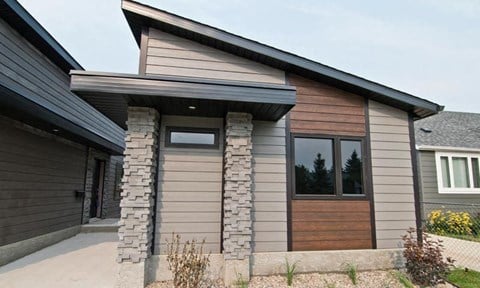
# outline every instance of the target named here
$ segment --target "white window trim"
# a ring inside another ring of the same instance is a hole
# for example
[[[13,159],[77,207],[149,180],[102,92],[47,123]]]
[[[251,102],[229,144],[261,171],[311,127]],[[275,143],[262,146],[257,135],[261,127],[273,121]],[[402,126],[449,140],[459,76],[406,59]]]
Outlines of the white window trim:
[[[478,158],[480,162],[480,154],[476,153],[468,153],[446,152],[441,152],[435,151],[435,158],[437,179],[438,193],[441,194],[480,194],[480,188],[474,188],[473,171],[471,165],[471,158]],[[452,186],[454,186],[454,181],[453,166],[452,157],[460,157],[467,158],[468,171],[470,188],[456,188],[454,187],[449,188],[443,187],[443,182],[441,162],[440,159],[442,157],[448,157],[448,161],[450,174],[450,182]]]

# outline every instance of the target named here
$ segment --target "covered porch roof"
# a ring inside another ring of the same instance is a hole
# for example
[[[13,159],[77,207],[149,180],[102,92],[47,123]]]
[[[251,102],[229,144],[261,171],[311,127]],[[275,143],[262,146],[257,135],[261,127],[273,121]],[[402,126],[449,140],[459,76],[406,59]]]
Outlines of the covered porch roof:
[[[296,88],[288,85],[269,84],[246,82],[215,80],[200,78],[122,74],[82,71],[71,71],[71,90],[81,96],[121,127],[126,128],[127,112],[127,106],[136,106],[155,107],[162,114],[193,116],[222,117],[228,112],[246,112],[251,113],[254,119],[275,121],[281,119],[296,103]]]

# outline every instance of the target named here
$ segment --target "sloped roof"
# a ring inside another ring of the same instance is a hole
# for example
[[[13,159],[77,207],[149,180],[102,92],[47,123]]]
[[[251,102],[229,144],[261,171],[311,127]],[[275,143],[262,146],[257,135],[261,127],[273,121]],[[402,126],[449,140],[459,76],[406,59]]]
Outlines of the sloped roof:
[[[0,0],[0,9],[1,17],[12,27],[16,30],[33,45],[44,54],[67,74],[68,74],[70,70],[83,70],[82,66],[74,59],[62,45],[58,43],[48,31],[44,28],[15,0]]]
[[[430,117],[415,121],[415,130],[416,146],[431,146],[448,147],[467,148],[480,149],[480,114],[474,113],[444,111]]]
[[[210,26],[152,7],[129,0],[122,0],[122,8],[132,31],[139,46],[141,41],[141,32],[143,27],[153,27],[168,33],[194,41],[204,45],[208,46],[273,67],[319,81],[397,108],[413,113],[416,118],[423,118],[441,111],[444,107],[427,100],[354,75],[279,49]]]

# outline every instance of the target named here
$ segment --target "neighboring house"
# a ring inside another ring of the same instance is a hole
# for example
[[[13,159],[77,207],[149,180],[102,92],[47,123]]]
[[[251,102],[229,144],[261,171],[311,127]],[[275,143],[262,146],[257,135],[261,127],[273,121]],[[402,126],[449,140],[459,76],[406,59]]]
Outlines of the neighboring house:
[[[480,114],[444,111],[438,114],[415,122],[415,129],[416,147],[418,151],[419,173],[422,201],[427,203],[426,210],[430,208],[439,207],[443,204],[475,204],[480,205]],[[454,206],[449,206],[448,209],[454,209]],[[465,209],[461,206],[457,209]]]
[[[0,0],[0,265],[79,232],[81,223],[87,223],[91,217],[119,217],[119,187],[124,140],[124,130],[101,113],[84,100],[70,91],[70,71],[83,69],[54,38],[16,1]]]
[[[286,257],[301,257],[298,270],[305,272],[309,269],[341,269],[344,261],[352,261],[370,269],[397,264],[400,250],[390,249],[402,247],[401,237],[407,229],[418,225],[418,186],[413,179],[415,158],[413,120],[434,114],[442,109],[439,105],[251,40],[160,10],[131,1],[122,1],[122,8],[140,49],[140,66],[138,75],[76,71],[71,72],[71,89],[98,108],[104,114],[127,131],[121,209],[119,259],[121,265],[119,285],[125,287],[142,287],[146,281],[169,278],[165,262],[166,240],[174,232],[180,234],[183,240],[205,239],[207,251],[212,252],[212,268],[230,284],[239,277],[280,272]],[[322,254],[321,250],[343,250],[342,254]],[[346,250],[365,249],[361,255]],[[310,251],[304,255],[288,251]]]

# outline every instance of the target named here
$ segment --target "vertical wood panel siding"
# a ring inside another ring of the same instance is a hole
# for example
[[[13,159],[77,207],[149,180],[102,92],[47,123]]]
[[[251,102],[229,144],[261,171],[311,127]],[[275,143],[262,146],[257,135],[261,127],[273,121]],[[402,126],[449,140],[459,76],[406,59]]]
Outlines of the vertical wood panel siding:
[[[221,225],[223,146],[223,118],[184,117],[176,116],[163,116],[161,120],[160,145],[160,154],[156,221],[155,254],[165,254],[166,245],[166,239],[171,239],[172,232],[179,234],[184,241],[195,239],[199,241],[206,240],[205,248],[211,253],[220,253]],[[220,132],[219,138],[220,145],[219,149],[205,149],[165,147],[165,126],[213,128],[219,128]]]
[[[407,112],[373,101],[369,101],[369,118],[371,137],[372,172],[375,208],[377,248],[394,248],[401,247],[401,237],[409,227],[416,227],[413,182],[413,174],[410,150],[410,143]]]
[[[102,137],[119,145],[123,145],[124,131],[110,120],[79,97],[70,91],[70,77],[61,70],[6,23],[0,19],[0,83],[11,90],[15,91],[19,91],[21,95],[32,101],[41,105],[72,122]]]
[[[79,145],[71,145],[55,136],[24,125],[19,122],[0,117],[0,246],[81,224],[81,215],[82,199],[75,197],[74,190],[84,190],[84,176],[85,170],[86,148]]]
[[[355,136],[365,136],[366,131],[365,126],[365,105],[364,98],[321,83],[294,75],[288,75],[288,80],[290,84],[297,87],[297,105],[290,111],[291,127],[291,133],[327,134]]]
[[[253,147],[253,176],[252,180],[253,184],[252,190],[253,204],[252,218],[253,220],[253,231],[252,244],[253,252],[272,252],[287,251],[287,229],[286,186],[286,158],[285,135],[285,120],[283,119],[277,122],[253,121],[253,133],[252,137]]]
[[[213,48],[151,28],[150,27],[148,42],[146,65],[146,74],[172,75],[176,76],[197,77],[228,80],[259,82],[285,84],[285,75],[284,71],[272,68]]]
[[[426,202],[451,203],[460,203],[465,204],[480,203],[480,195],[456,194],[442,194],[438,193],[438,187],[436,166],[435,153],[434,151],[419,151],[420,174],[421,180],[421,190],[423,194],[423,201]],[[433,209],[434,205],[433,205],[428,206]],[[447,207],[450,209],[455,207]]]
[[[372,248],[371,231],[370,204],[368,201],[351,201],[343,200],[333,201],[311,200],[292,200],[292,249],[295,251],[318,250],[335,250],[358,249],[367,249]]]

